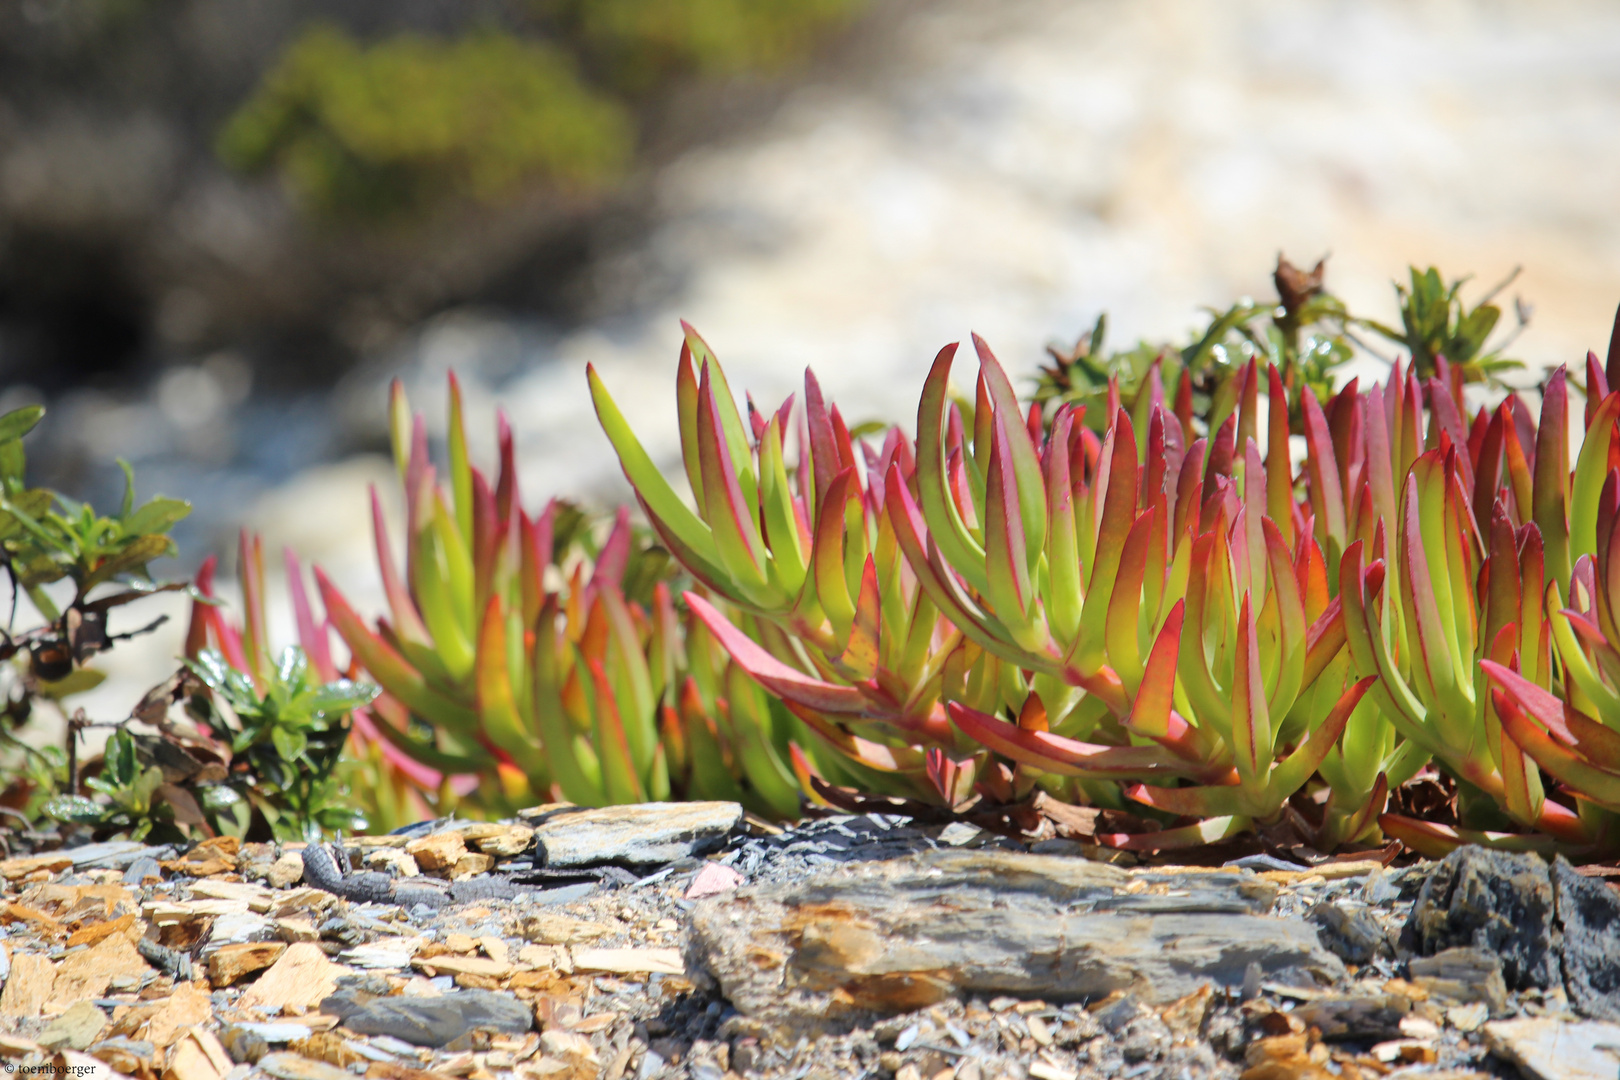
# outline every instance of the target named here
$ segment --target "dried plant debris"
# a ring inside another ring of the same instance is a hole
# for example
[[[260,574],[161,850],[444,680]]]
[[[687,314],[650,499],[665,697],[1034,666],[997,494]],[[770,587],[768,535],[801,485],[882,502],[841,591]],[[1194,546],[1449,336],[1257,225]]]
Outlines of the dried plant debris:
[[[962,823],[921,825],[885,815],[830,816],[783,830],[750,829],[739,811],[703,810],[722,826],[693,827],[691,807],[623,807],[606,833],[599,813],[543,807],[513,822],[427,822],[403,836],[357,837],[331,845],[205,843],[184,850],[115,843],[19,855],[1,865],[0,1057],[20,1068],[77,1066],[141,1080],[334,1080],[361,1075],[382,1080],[580,1080],[870,1077],[879,1080],[1124,1077],[1324,1078],[1611,1075],[1620,964],[1614,944],[1620,891],[1565,864],[1463,849],[1443,862],[1393,866],[1376,857],[1302,865],[1276,855],[1246,856],[1229,866],[1117,865],[1085,857],[1073,840],[1019,841]],[[487,872],[455,880],[456,846],[492,860]],[[567,866],[548,866],[547,851],[572,850]],[[662,864],[643,854],[663,844]]]

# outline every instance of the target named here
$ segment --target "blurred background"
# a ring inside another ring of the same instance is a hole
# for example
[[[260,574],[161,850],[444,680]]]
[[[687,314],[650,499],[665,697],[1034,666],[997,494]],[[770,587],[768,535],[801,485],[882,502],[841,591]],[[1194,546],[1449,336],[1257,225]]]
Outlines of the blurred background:
[[[465,380],[476,453],[490,454],[496,403],[516,426],[526,505],[563,493],[603,507],[627,493],[589,406],[582,368],[593,361],[656,456],[676,462],[673,374],[682,317],[696,324],[727,365],[733,386],[773,405],[797,386],[808,363],[852,420],[910,416],[926,365],[941,344],[980,331],[1014,372],[1032,374],[1048,342],[1071,342],[1106,309],[1114,342],[1181,338],[1239,295],[1267,297],[1278,252],[1306,265],[1328,255],[1327,285],[1360,314],[1394,318],[1392,283],[1412,263],[1474,276],[1474,296],[1522,266],[1510,290],[1535,309],[1513,352],[1532,365],[1521,381],[1607,345],[1620,282],[1620,10],[1595,0],[1227,0],[400,0],[384,5],[342,0],[16,0],[0,6],[0,409],[43,400],[50,412],[29,443],[34,481],[116,506],[120,456],[133,462],[141,491],[192,499],[175,575],[232,546],[243,524],[325,566],[363,606],[378,606],[365,485],[393,494],[385,421],[386,385],[397,375],[433,423],[442,425],[446,370]],[[110,656],[115,676],[85,706],[119,715],[177,649],[178,625]]]

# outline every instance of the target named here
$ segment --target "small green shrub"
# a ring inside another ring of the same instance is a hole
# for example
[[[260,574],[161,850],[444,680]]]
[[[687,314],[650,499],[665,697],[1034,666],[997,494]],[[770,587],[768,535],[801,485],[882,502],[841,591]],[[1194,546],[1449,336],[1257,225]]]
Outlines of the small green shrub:
[[[717,78],[745,73],[776,74],[801,61],[820,38],[845,22],[864,5],[861,0],[556,0],[547,6],[556,9],[590,53],[602,60],[614,84],[627,92],[644,93],[674,76],[690,74]]]
[[[581,83],[570,58],[554,47],[490,29],[451,42],[404,34],[367,47],[331,26],[315,26],[298,39],[221,132],[217,149],[227,164],[251,172],[277,168],[300,200],[318,213],[378,219],[420,211],[448,195],[493,201],[538,178],[563,188],[594,189],[617,180],[631,157],[634,130],[624,108]]]

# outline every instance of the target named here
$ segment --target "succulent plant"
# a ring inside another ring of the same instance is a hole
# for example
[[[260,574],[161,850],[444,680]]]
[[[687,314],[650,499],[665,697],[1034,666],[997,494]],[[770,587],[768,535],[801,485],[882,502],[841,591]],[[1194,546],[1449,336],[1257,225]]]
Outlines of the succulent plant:
[[[701,337],[687,326],[676,377],[683,461],[697,509],[689,509],[651,461],[593,369],[589,380],[599,416],[653,529],[701,586],[684,597],[692,612],[737,664],[818,738],[799,742],[801,774],[942,802],[958,802],[971,787],[974,769],[958,770],[943,790],[928,751],[950,756],[976,749],[951,730],[940,699],[948,683],[983,679],[986,663],[941,613],[904,558],[885,506],[887,490],[917,482],[912,447],[899,429],[886,429],[878,447],[854,439],[835,405],[827,405],[813,373],[806,371],[803,409],[791,398],[767,416],[750,404],[746,428],[721,366]],[[784,448],[795,434],[799,453],[791,468]]]
[[[397,570],[380,501],[372,492],[377,551],[391,617],[369,628],[325,574],[315,571],[328,617],[363,669],[385,690],[369,711],[372,728],[411,761],[446,777],[475,777],[461,798],[471,810],[506,813],[552,796],[590,805],[725,792],[771,816],[796,815],[799,801],[785,749],[765,736],[772,707],[751,708],[714,689],[715,672],[687,664],[689,628],[671,600],[668,555],[621,512],[599,544],[578,511],[556,499],[532,519],[519,505],[513,436],[503,416],[497,423],[500,466],[494,485],[469,461],[459,385],[451,376],[448,492],[439,485],[428,455],[425,421],[412,413],[397,382],[390,403],[395,456],[407,493],[406,573]]]

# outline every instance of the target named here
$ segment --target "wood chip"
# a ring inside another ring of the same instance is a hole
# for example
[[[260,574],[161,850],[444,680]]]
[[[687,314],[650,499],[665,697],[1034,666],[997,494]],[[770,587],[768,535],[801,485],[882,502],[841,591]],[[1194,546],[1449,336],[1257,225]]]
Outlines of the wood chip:
[[[49,1000],[44,1005],[45,1015],[56,1015],[76,1002],[104,996],[112,980],[121,976],[138,977],[149,971],[149,966],[126,937],[114,936],[105,939],[85,951],[71,954],[60,962]]]
[[[580,948],[572,950],[572,959],[575,969],[580,971],[620,973],[655,973],[682,975],[685,970],[680,951],[676,949],[642,948]]]
[[[56,966],[46,957],[38,954],[14,953],[11,959],[11,971],[0,994],[0,1014],[11,1017],[32,1018],[40,1016],[43,1006],[51,994],[56,976]]]
[[[160,1048],[171,1046],[192,1028],[208,1024],[214,1017],[210,993],[198,982],[180,983],[147,1022],[144,1039]]]
[[[228,986],[249,974],[271,966],[288,947],[284,942],[248,942],[222,946],[209,957],[208,968],[211,983],[216,987]]]
[[[335,991],[337,977],[352,973],[351,969],[331,962],[314,942],[301,942],[289,946],[277,961],[244,993],[237,1006],[241,1008],[256,1008],[270,1013],[283,1012],[289,1009],[308,1010]]]

